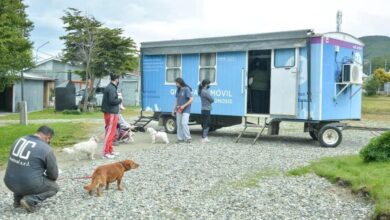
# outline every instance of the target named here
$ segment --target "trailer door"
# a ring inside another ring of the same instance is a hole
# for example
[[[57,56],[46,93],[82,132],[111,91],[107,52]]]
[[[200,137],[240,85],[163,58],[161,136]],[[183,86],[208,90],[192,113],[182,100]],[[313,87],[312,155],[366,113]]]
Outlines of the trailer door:
[[[297,93],[298,85],[297,81],[298,77],[298,49],[294,48],[288,48],[286,49],[274,49],[272,52],[271,87],[270,112],[271,115],[292,116],[296,116],[297,112]]]

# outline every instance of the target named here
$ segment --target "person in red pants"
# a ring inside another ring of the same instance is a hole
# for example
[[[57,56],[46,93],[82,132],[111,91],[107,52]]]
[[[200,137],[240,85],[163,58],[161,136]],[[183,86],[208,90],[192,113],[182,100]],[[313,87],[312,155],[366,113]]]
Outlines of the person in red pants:
[[[119,84],[119,76],[112,74],[110,76],[111,81],[104,90],[102,105],[101,109],[104,114],[105,124],[105,133],[103,153],[104,158],[112,159],[119,154],[113,151],[113,143],[116,133],[117,126],[118,120],[119,106],[123,100],[118,98],[117,87]]]

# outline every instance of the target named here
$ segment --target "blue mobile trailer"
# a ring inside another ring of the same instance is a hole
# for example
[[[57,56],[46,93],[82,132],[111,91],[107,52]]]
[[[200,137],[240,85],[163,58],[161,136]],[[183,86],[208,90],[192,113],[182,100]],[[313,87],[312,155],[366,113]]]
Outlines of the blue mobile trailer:
[[[310,132],[311,137],[319,140],[322,146],[335,147],[341,142],[342,136],[339,121],[344,120],[359,120],[361,116],[362,70],[363,44],[360,40],[346,33],[336,32],[321,34],[317,34],[310,30],[290,31],[248,35],[165,41],[141,43],[141,95],[142,111],[155,111],[155,118],[164,124],[166,131],[174,133],[176,128],[174,119],[171,114],[175,98],[176,87],[174,81],[175,77],[182,77],[188,85],[192,86],[194,99],[191,110],[191,117],[190,121],[200,123],[200,100],[197,96],[197,86],[204,78],[208,78],[212,82],[210,91],[215,100],[212,112],[212,129],[239,124],[249,116],[263,116],[271,118],[270,128],[271,134],[278,134],[279,125],[280,121],[297,121],[305,123],[304,130]]]

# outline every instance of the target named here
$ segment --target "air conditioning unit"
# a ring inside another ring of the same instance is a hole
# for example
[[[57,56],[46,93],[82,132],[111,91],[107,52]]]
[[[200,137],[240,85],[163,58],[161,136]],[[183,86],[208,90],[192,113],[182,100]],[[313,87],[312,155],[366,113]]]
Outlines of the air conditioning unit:
[[[345,64],[343,65],[342,74],[342,82],[356,84],[362,84],[363,81],[362,80],[363,73],[361,65],[355,64]]]

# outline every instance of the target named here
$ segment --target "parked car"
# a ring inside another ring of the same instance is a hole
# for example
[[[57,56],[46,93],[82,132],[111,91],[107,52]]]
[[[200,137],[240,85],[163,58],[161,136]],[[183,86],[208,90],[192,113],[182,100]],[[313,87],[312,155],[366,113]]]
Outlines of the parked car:
[[[102,101],[103,97],[104,87],[98,87],[95,92],[95,96],[91,99],[88,101],[92,102],[93,106],[100,106],[102,105]],[[85,94],[85,89],[81,89],[76,92],[75,100],[76,98],[76,104],[78,107],[80,103],[83,99]]]

